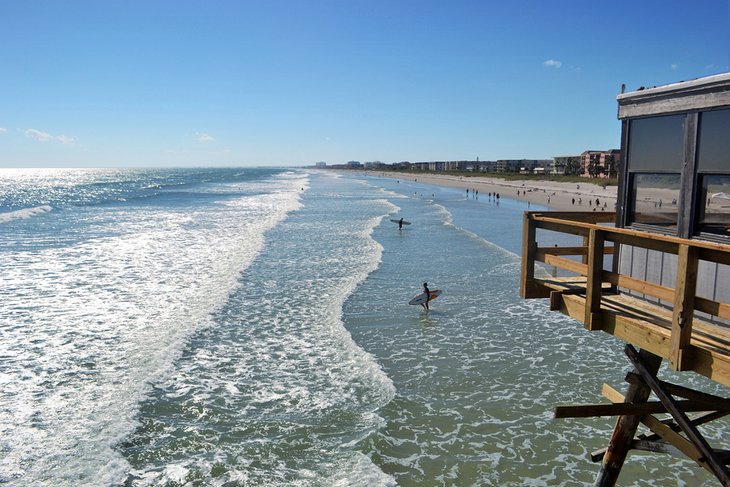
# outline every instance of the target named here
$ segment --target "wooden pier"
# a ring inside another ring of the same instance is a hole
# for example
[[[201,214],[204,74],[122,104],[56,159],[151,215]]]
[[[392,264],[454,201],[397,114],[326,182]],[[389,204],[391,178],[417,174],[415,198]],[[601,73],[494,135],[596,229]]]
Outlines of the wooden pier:
[[[616,426],[607,448],[592,455],[593,461],[603,461],[596,486],[614,485],[628,452],[632,449],[686,456],[710,472],[724,485],[730,485],[730,451],[710,446],[697,427],[730,414],[730,400],[659,380],[656,375],[663,359],[673,370],[698,373],[727,387],[730,383],[730,304],[696,294],[700,266],[730,265],[730,246],[707,241],[682,238],[612,226],[617,217],[613,213],[525,212],[523,227],[522,266],[520,293],[523,298],[549,298],[550,309],[577,319],[588,330],[606,332],[626,342],[626,355],[635,370],[627,376],[628,388],[625,396],[606,384],[602,394],[609,400],[609,404],[557,407],[555,418],[601,416],[618,416]],[[617,257],[622,246],[659,252],[676,257],[676,277],[673,288],[618,272]],[[566,235],[575,236],[576,244],[558,246],[547,240],[566,240]],[[639,423],[645,425],[653,434],[635,437]],[[659,420],[654,414],[669,414],[671,419]],[[551,268],[559,277],[548,275]],[[649,401],[652,392],[658,400]],[[546,264],[536,269],[536,262]]]

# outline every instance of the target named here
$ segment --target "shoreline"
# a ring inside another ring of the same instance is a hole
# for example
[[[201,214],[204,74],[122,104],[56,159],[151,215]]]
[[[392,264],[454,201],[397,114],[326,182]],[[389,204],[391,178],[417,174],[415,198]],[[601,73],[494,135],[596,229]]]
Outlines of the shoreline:
[[[379,176],[463,189],[470,192],[475,191],[480,195],[486,197],[490,193],[499,194],[501,198],[509,198],[526,202],[528,207],[533,204],[546,206],[552,210],[571,211],[615,211],[617,196],[617,186],[611,186],[603,187],[588,180],[584,183],[564,182],[559,182],[544,180],[518,180],[508,181],[497,177],[440,175],[431,173],[408,174],[400,173],[365,173],[371,175],[378,174]],[[594,204],[597,198],[600,203]]]

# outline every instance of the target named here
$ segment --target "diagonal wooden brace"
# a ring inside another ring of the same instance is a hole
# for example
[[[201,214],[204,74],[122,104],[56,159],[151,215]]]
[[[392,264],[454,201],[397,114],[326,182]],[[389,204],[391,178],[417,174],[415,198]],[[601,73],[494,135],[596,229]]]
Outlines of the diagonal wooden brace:
[[[672,396],[666,392],[657,379],[654,374],[650,373],[644,365],[639,357],[638,351],[628,343],[625,348],[625,352],[645,382],[664,405],[682,430],[699,451],[702,455],[701,460],[706,462],[709,466],[713,473],[724,486],[730,486],[730,474],[720,458],[719,459],[711,447],[685,414],[677,405]]]

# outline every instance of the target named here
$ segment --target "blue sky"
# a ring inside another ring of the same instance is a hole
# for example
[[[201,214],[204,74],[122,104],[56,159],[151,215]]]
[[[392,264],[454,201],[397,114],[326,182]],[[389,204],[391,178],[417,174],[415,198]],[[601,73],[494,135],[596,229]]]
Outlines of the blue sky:
[[[309,165],[319,161],[338,164],[350,160],[382,162],[475,159],[546,158],[620,146],[616,99],[623,82],[629,91],[730,71],[729,0],[573,1],[403,0],[120,1],[0,0],[0,167],[40,167]]]

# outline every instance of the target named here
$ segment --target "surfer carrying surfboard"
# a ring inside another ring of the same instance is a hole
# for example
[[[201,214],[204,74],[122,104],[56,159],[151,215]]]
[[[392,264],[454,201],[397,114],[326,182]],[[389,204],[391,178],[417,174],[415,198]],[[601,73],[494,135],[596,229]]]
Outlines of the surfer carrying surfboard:
[[[401,230],[403,226],[403,218],[401,217],[398,223],[399,227],[399,230]]]
[[[423,283],[424,292],[426,296],[426,298],[425,302],[421,304],[424,309],[429,310],[429,306],[428,303],[430,299],[431,294],[426,282]]]

